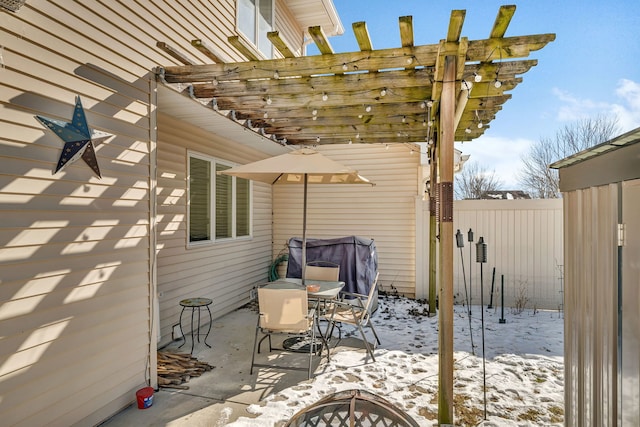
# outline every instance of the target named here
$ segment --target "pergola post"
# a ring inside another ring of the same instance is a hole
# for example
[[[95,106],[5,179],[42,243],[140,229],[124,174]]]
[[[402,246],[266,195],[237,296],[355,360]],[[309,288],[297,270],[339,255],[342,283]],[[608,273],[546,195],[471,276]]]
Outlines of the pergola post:
[[[437,175],[437,138],[433,138],[436,140],[430,148],[430,171],[429,194],[429,208],[430,212],[429,223],[429,290],[428,294],[429,310],[429,316],[436,316],[437,282],[436,284],[437,277],[436,271],[437,255],[437,249],[436,230],[437,224],[436,207]]]
[[[453,179],[456,95],[455,91],[456,85],[457,55],[446,55],[444,59],[444,70],[442,90],[440,105],[440,129],[439,150],[440,190],[439,221],[440,225],[439,258],[440,273],[439,280],[439,417],[439,425],[453,425],[453,237]]]

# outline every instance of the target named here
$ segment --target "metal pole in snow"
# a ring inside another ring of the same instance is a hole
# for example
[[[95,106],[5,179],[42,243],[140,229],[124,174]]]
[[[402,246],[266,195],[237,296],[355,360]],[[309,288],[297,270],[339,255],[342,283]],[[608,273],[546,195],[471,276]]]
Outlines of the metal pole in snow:
[[[473,337],[471,317],[470,304],[469,296],[467,292],[467,286],[463,255],[462,249],[464,246],[464,240],[462,234],[458,228],[456,235],[456,242],[457,246],[460,250],[461,263],[462,267],[463,278],[465,290],[466,303],[468,312],[469,328],[470,337],[472,354],[475,356],[475,347],[473,341]]]
[[[501,275],[501,318],[499,319],[499,323],[502,324],[506,323],[506,321],[504,318],[504,275]]]
[[[486,420],[486,407],[487,403],[486,394],[486,387],[485,342],[484,314],[483,291],[483,263],[487,263],[487,246],[482,236],[481,236],[476,246],[476,260],[480,265],[481,296],[481,313],[482,335],[482,345],[483,367],[483,383],[484,405],[484,420]]]

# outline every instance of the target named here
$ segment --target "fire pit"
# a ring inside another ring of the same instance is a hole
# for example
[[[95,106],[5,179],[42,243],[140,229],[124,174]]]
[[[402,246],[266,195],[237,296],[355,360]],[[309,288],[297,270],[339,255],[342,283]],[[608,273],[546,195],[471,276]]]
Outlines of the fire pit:
[[[388,401],[374,394],[361,390],[345,390],[328,396],[295,414],[285,426],[290,427],[316,426],[321,427],[327,426],[338,427],[354,427],[358,426],[367,427],[385,426],[402,427],[420,427],[411,417]]]

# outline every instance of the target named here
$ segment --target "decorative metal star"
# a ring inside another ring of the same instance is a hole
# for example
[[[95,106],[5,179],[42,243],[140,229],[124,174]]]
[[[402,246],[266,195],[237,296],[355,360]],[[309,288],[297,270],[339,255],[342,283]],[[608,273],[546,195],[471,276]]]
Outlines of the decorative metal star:
[[[72,121],[68,122],[39,116],[34,117],[51,130],[62,139],[65,143],[57,165],[53,174],[57,173],[67,165],[74,162],[80,158],[101,178],[101,174],[96,157],[93,142],[107,138],[112,135],[107,133],[89,129],[81,102],[80,97],[76,95],[76,102]]]

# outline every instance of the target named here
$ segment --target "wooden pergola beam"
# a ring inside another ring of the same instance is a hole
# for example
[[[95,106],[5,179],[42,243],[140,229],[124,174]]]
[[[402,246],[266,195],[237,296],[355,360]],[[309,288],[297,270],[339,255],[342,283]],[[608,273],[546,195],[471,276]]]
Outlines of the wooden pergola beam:
[[[182,63],[186,65],[194,65],[193,61],[190,59],[183,53],[171,46],[164,42],[157,41],[156,45],[157,47],[175,59]]]
[[[254,48],[246,43],[243,38],[237,35],[233,35],[228,37],[228,42],[233,46],[246,58],[250,61],[257,61],[261,59],[259,54],[255,50]]]
[[[293,52],[286,43],[280,36],[279,31],[272,31],[267,33],[267,37],[278,51],[286,58],[293,58],[297,56]]]
[[[502,5],[499,9],[496,19],[493,26],[489,38],[502,38],[506,32],[508,26],[514,14],[516,9],[516,5]]]
[[[207,43],[200,39],[196,39],[191,41],[191,45],[197,49],[214,62],[219,63],[223,63],[225,62],[220,55],[216,53],[214,49],[206,44]]]
[[[373,49],[369,33],[365,22],[361,21],[359,22],[354,22],[352,25],[353,32],[359,47],[360,51],[369,51],[373,50]]]
[[[401,43],[401,47],[410,47],[414,46],[414,36],[413,27],[412,16],[400,16],[399,19],[399,27]]]
[[[329,55],[334,53],[333,49],[321,26],[311,26],[308,30],[318,49],[322,55]]]

